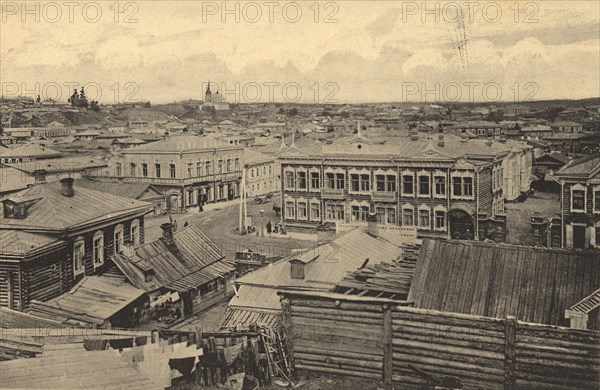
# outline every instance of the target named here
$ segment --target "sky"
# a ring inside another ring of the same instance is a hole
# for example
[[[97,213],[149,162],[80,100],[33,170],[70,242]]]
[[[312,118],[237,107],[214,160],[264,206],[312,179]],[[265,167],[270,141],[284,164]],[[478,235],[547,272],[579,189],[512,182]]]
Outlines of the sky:
[[[68,99],[74,85],[85,85],[89,97],[106,104],[128,101],[148,101],[162,103],[189,99],[202,99],[208,80],[232,103],[248,103],[269,101],[314,103],[502,101],[513,102],[565,98],[576,99],[600,96],[600,1],[464,1],[448,2],[426,1],[300,1],[215,2],[211,1],[121,1],[29,3],[1,1],[0,46],[0,82],[4,96],[40,94],[42,98]]]

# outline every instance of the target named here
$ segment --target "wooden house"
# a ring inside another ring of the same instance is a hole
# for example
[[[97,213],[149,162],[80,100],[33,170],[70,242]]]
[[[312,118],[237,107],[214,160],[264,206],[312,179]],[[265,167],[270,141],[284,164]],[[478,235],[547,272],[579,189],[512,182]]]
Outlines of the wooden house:
[[[61,182],[36,184],[2,200],[3,207],[0,211],[0,294],[0,306],[22,310],[28,306],[32,300],[47,301],[71,290],[83,277],[104,272],[108,266],[110,257],[121,250],[126,239],[138,245],[144,243],[144,215],[154,209],[151,204],[73,186],[73,178],[63,178]]]
[[[173,224],[162,224],[163,235],[159,240],[134,248],[128,245],[122,253],[115,254],[112,261],[134,286],[146,292],[150,300],[150,307],[155,307],[169,300],[178,303],[181,313],[185,316],[200,312],[231,297],[234,293],[228,286],[234,274],[235,268],[233,262],[225,259],[224,252],[196,227],[192,226],[176,229]]]
[[[570,161],[552,176],[561,184],[561,215],[563,228],[561,241],[563,247],[584,248],[600,247],[600,155],[593,155]]]

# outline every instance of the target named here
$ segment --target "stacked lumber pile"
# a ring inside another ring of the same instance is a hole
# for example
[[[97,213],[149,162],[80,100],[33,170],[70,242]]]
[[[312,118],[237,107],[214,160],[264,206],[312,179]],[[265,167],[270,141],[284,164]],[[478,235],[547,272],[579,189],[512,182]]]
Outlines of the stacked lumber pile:
[[[419,256],[420,244],[406,243],[402,247],[402,254],[396,261],[389,263],[381,263],[367,266],[347,275],[338,285],[335,292],[356,293],[360,295],[372,295],[397,299],[404,299],[409,292],[417,262]],[[365,290],[369,293],[364,294]]]

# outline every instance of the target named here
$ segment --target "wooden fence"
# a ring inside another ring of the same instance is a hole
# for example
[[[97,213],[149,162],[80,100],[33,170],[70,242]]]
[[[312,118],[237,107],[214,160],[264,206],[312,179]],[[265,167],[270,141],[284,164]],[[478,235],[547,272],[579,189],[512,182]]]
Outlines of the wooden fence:
[[[293,361],[296,369],[360,377],[383,381],[385,388],[422,388],[428,382],[410,367],[414,367],[437,377],[452,377],[459,380],[466,389],[597,389],[600,385],[600,332],[580,330],[520,322],[512,318],[500,319],[411,308],[404,302],[328,293],[300,292],[283,292],[283,322],[292,336]]]

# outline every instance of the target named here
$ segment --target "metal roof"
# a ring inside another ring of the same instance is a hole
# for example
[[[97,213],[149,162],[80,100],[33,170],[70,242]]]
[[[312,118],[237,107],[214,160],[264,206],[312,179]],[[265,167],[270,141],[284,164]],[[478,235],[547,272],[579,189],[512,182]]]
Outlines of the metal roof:
[[[63,196],[60,182],[35,185],[12,195],[10,199],[14,201],[38,199],[27,210],[27,217],[23,219],[4,218],[4,210],[0,210],[0,229],[32,229],[48,231],[62,231],[91,223],[97,223],[117,217],[132,214],[142,214],[154,208],[152,204],[96,191],[81,187],[75,187],[73,197]]]
[[[78,187],[88,188],[88,189],[132,199],[139,199],[148,191],[153,193],[158,196],[164,196],[160,191],[150,184],[146,183],[113,182],[106,182],[84,178],[75,180],[74,185]]]
[[[67,243],[56,238],[40,234],[36,234],[13,230],[0,230],[0,254],[5,255],[23,255],[51,245],[52,244],[59,243],[63,245]]]

